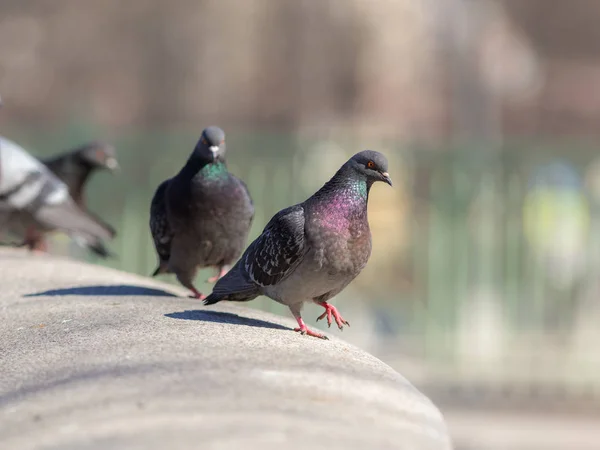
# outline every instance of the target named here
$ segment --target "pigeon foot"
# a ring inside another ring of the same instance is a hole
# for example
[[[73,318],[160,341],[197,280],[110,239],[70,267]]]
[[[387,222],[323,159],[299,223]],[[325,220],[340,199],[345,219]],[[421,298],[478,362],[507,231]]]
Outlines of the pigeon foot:
[[[213,283],[217,281],[221,278],[228,272],[228,268],[224,266],[220,268],[219,273],[215,276],[211,277],[206,281],[209,283]]]
[[[24,243],[24,245],[28,247],[29,250],[33,252],[46,253],[48,252],[48,247],[46,242],[42,235],[33,227],[27,228]]]
[[[305,335],[311,336],[325,340],[328,340],[329,338],[323,334],[315,332],[308,328],[301,318],[297,319],[299,326],[299,327],[294,329],[295,332],[300,332],[300,334]]]
[[[48,248],[46,242],[42,240],[42,241],[37,240],[39,241],[27,242],[26,244],[30,251],[34,253],[46,253],[48,252]]]
[[[340,330],[343,330],[343,325],[350,326],[349,322],[344,319],[338,311],[336,307],[326,302],[317,303],[325,308],[325,312],[316,319],[317,321],[321,320],[326,317],[329,328],[332,323],[332,316]]]
[[[198,300],[203,300],[207,297],[201,293],[196,289],[194,288],[189,289],[192,291],[193,295],[190,295],[189,298],[200,299]]]

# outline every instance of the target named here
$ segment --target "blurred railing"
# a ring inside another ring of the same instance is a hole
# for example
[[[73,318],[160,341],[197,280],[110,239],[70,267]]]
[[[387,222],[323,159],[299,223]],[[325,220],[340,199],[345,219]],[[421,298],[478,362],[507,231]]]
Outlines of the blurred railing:
[[[376,189],[369,208],[375,246],[371,263],[345,297],[369,319],[370,345],[390,360],[408,354],[439,368],[438,374],[467,374],[473,379],[524,381],[534,378],[574,390],[598,391],[600,360],[594,344],[599,340],[600,301],[599,280],[600,266],[600,159],[594,146],[585,142],[518,140],[491,150],[475,144],[450,148],[427,148],[395,142],[381,143],[381,148],[390,158],[395,190]],[[112,246],[119,258],[102,261],[83,253],[65,237],[54,237],[54,251],[67,252],[100,264],[147,275],[155,268],[156,260],[148,228],[149,202],[159,182],[176,173],[186,160],[199,132],[140,132],[114,136],[123,171],[120,175],[100,174],[93,177],[88,190],[89,205],[120,231]],[[277,210],[303,199],[320,186],[357,147],[358,137],[345,135],[340,146],[289,134],[233,132],[228,132],[229,169],[247,182],[256,203],[256,216],[250,238],[254,238]],[[97,136],[98,130],[75,126],[59,131],[13,129],[5,134],[29,148],[37,155],[47,155]],[[262,308],[279,311],[276,303],[261,299],[255,304]],[[198,279],[207,279],[206,271]]]

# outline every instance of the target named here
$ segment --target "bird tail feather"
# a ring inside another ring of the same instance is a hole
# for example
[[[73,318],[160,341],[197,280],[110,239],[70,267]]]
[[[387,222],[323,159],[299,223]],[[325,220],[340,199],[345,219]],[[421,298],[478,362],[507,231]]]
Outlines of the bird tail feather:
[[[100,257],[105,258],[116,258],[116,255],[114,253],[107,249],[105,245],[101,242],[89,246],[89,249],[95,254]]]
[[[211,305],[223,301],[249,301],[259,296],[261,293],[258,285],[247,279],[237,265],[219,280],[214,287],[212,293],[203,301],[204,305]]]

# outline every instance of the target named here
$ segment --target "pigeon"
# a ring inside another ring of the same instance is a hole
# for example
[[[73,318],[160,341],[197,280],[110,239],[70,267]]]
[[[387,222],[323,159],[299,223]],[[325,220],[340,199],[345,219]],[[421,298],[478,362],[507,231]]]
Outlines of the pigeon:
[[[385,156],[376,151],[367,150],[354,154],[322,188],[304,202],[281,210],[270,220],[259,237],[250,244],[242,256],[227,274],[216,283],[212,292],[204,301],[204,305],[211,305],[221,301],[249,301],[262,294],[289,307],[298,324],[294,331],[323,339],[327,337],[308,328],[301,317],[301,310],[305,302],[313,302],[325,308],[325,312],[316,320],[326,318],[330,327],[333,318],[340,329],[349,324],[328,301],[344,289],[365,267],[370,256],[372,244],[367,214],[368,195],[374,182],[379,181],[392,185]]]
[[[120,168],[116,156],[116,151],[113,146],[103,142],[94,141],[64,153],[42,160],[45,165],[62,181],[67,185],[70,195],[79,207],[109,231],[113,239],[116,235],[116,230],[89,211],[86,206],[84,196],[84,187],[90,175],[94,170],[106,169],[114,172]],[[103,241],[97,241],[89,242],[84,239],[74,239],[87,248],[97,255],[105,258],[113,255],[105,246]],[[31,232],[26,241],[28,246],[33,249],[38,249],[45,246],[41,233]]]
[[[214,282],[226,274],[232,264],[241,254],[245,246],[254,215],[254,207],[247,186],[227,170],[225,159],[226,146],[224,131],[212,125],[204,130],[187,162],[177,175],[162,182],[158,187],[151,202],[150,215],[150,228],[160,263],[152,276],[164,273],[174,273],[181,284],[192,292],[194,298],[205,299],[204,295],[194,287],[193,280],[199,268],[215,267],[219,273],[207,281]]]
[[[21,236],[31,233],[35,235],[53,230],[60,230],[77,239],[92,243],[110,239],[113,233],[77,205],[69,193],[68,187],[41,162],[15,143],[0,136],[0,227]]]

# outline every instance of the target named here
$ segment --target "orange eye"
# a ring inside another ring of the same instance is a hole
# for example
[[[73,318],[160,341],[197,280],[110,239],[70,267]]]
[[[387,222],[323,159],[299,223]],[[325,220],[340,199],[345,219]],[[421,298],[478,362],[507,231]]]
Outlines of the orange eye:
[[[367,164],[367,167],[371,169],[375,168],[375,165],[373,161],[369,161]]]
[[[202,136],[201,141],[205,146],[207,143],[207,142],[205,138],[203,137]]]

